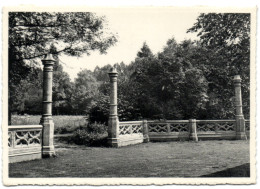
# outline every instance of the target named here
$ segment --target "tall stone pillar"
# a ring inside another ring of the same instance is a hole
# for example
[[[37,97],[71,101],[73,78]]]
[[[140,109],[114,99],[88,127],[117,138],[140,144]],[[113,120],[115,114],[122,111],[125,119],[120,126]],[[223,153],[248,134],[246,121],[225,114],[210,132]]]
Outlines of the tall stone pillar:
[[[114,147],[119,147],[119,123],[117,111],[117,80],[118,74],[115,68],[111,68],[110,72],[108,73],[110,78],[110,90],[111,88],[110,97],[110,109],[108,127],[108,142],[109,146]]]
[[[143,141],[144,143],[148,143],[149,141],[149,133],[148,135],[149,132],[147,120],[143,120],[143,139],[144,137]]]
[[[241,80],[240,75],[235,75],[237,76],[234,76],[235,95],[235,103],[236,111],[235,109],[236,123],[236,139],[239,140],[246,140],[247,138],[245,131],[245,122],[243,114],[242,106],[242,102],[241,85]]]
[[[42,157],[50,157],[55,156],[54,146],[53,142],[54,138],[54,125],[52,117],[52,92],[53,72],[53,68],[55,60],[53,58],[51,54],[47,54],[42,61],[43,65],[44,65],[43,70],[43,90],[42,111],[42,117],[40,123],[43,127],[43,131],[42,133],[43,137],[42,144]]]
[[[197,142],[198,142],[198,139],[196,129],[197,131],[196,124],[196,119],[189,119],[190,131],[190,140]]]

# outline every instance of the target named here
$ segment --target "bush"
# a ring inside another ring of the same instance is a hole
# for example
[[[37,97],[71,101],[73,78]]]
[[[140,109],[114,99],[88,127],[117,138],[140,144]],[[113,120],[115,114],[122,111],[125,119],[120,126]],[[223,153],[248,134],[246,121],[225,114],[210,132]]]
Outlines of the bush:
[[[89,124],[85,127],[81,127],[75,131],[71,137],[70,142],[72,142],[79,145],[94,146],[106,146],[107,144],[107,135],[108,137],[107,130],[107,126],[103,124],[99,124],[95,123],[93,124]]]
[[[69,126],[65,126],[67,127],[58,127],[54,129],[54,134],[65,134],[72,133],[80,127]]]

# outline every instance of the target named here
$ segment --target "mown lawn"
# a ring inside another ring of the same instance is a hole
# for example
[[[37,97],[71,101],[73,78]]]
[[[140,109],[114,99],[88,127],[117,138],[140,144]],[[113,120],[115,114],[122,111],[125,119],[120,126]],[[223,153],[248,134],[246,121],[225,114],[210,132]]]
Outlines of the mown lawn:
[[[57,158],[37,160],[26,162],[15,163],[9,165],[9,176],[12,177],[198,177],[202,176],[217,177],[249,177],[249,141],[224,141],[201,141],[197,143],[191,142],[174,142],[152,143],[145,143],[137,145],[118,148],[110,148],[90,147],[71,145],[56,143],[56,148]]]

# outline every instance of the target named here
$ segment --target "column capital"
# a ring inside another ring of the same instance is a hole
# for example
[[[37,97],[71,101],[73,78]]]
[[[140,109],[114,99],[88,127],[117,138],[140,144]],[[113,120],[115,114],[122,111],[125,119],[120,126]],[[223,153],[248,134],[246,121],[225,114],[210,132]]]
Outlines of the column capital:
[[[54,65],[55,60],[56,61],[53,57],[52,54],[46,54],[44,58],[41,60],[44,66],[45,65]]]
[[[109,74],[108,72],[109,76],[110,77],[117,77],[118,75],[118,73],[115,67],[113,67],[112,69],[111,67]]]
[[[241,79],[240,75],[235,75],[233,80],[234,80],[235,83],[241,83]]]

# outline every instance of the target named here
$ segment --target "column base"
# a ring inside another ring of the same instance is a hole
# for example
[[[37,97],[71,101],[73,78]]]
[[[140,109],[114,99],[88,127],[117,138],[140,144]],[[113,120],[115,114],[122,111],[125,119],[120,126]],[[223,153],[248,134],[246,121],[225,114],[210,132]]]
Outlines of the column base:
[[[57,156],[55,155],[54,144],[54,125],[53,121],[51,117],[43,117],[40,124],[44,125],[43,126],[42,141],[42,157],[44,158],[53,157]]]
[[[148,143],[150,141],[149,136],[144,136],[143,142],[146,143]]]
[[[236,135],[236,140],[247,140],[247,137],[245,132],[237,132]]]
[[[54,146],[43,146],[42,149],[42,156],[43,158],[47,158],[56,157],[55,151],[54,150]]]
[[[197,134],[193,133],[192,133],[189,138],[191,140],[195,142],[198,142],[198,139]]]
[[[111,147],[118,148],[119,146],[119,138],[108,138],[108,142],[107,140],[108,144],[108,146]]]

